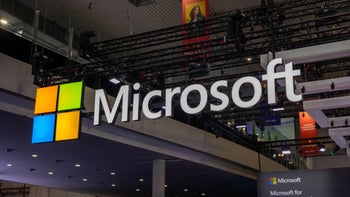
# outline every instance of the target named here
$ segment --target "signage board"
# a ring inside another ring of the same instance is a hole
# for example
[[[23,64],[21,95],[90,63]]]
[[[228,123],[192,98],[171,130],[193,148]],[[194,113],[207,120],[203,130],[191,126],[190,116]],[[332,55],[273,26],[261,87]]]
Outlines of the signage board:
[[[350,197],[350,189],[349,185],[350,175],[350,168],[337,168],[335,169],[313,170],[286,171],[284,172],[267,172],[259,173],[258,180],[258,197],[318,197]]]

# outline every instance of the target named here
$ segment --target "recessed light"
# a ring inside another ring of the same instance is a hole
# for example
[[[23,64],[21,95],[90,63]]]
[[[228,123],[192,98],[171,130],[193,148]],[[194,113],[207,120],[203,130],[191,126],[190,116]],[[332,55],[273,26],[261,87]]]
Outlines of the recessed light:
[[[204,196],[207,194],[203,193],[200,195]]]
[[[252,61],[252,59],[253,58],[249,57],[248,56],[247,61]]]
[[[112,187],[116,187],[116,184],[111,184]]]
[[[48,172],[49,175],[53,175],[54,173],[50,171],[51,172]]]
[[[142,182],[145,180],[142,178],[140,178],[139,181]]]
[[[189,189],[184,189],[185,192],[189,191],[187,190]]]
[[[12,167],[13,165],[9,163],[5,165],[8,167]]]
[[[32,154],[33,159],[34,158],[37,158],[39,156],[36,154]]]
[[[137,188],[136,191],[139,192],[141,190]]]
[[[168,185],[164,185],[165,188],[169,186]]]
[[[5,19],[0,19],[0,23],[3,25],[7,25],[8,23],[9,22]]]
[[[83,179],[81,180],[85,182],[88,180],[85,178]]]
[[[114,176],[116,173],[114,172],[110,172],[110,175]]]
[[[82,165],[78,164],[75,164],[75,167],[80,167]]]

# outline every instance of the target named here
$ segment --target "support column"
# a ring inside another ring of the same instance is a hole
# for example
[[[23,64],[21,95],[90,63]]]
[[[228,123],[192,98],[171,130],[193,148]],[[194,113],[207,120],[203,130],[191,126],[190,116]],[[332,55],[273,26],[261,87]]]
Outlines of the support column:
[[[153,160],[153,171],[152,190],[152,197],[165,197],[165,186],[164,188],[165,182],[165,160],[160,160],[160,159],[158,160]]]

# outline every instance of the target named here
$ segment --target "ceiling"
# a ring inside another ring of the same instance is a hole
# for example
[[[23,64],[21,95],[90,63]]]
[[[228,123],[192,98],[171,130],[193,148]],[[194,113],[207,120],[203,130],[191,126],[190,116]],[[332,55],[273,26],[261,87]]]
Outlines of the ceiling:
[[[79,140],[54,143],[31,144],[32,119],[2,111],[0,111],[0,179],[33,185],[37,185],[89,194],[115,196],[151,196],[152,185],[152,162],[156,159],[164,159],[166,163],[166,196],[186,195],[191,196],[201,196],[203,192],[208,196],[229,196],[241,194],[247,196],[256,196],[256,181],[187,161],[118,143],[82,133]],[[32,157],[33,153],[39,157]],[[75,167],[77,163],[81,167]],[[112,171],[116,175],[111,175]],[[10,163],[12,167],[7,166]],[[52,175],[48,174],[53,171]]]
[[[77,0],[58,0],[54,1],[46,0],[17,0],[22,4],[34,10],[35,8],[39,9],[42,15],[50,20],[54,21],[66,29],[73,26],[77,34],[87,30],[91,30],[98,32],[100,41],[108,39],[112,39],[151,31],[173,26],[181,25],[182,21],[182,5],[181,0],[152,0],[153,3],[146,5],[137,7],[128,0],[87,0],[83,1]],[[241,9],[261,5],[259,0],[242,1],[238,0],[209,0],[210,14],[212,16],[228,12],[235,9]]]

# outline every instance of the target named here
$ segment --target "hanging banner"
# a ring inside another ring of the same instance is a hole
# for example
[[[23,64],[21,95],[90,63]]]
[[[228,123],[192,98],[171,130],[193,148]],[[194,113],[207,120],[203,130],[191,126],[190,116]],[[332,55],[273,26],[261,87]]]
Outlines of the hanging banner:
[[[306,112],[299,112],[300,132],[300,138],[303,139],[309,138],[313,138],[317,137],[316,129],[315,126],[315,122],[311,116]],[[303,156],[314,155],[318,153],[318,145],[313,143],[318,142],[315,140],[303,140],[302,143],[302,153]]]
[[[184,45],[193,43],[198,42],[209,40],[209,35],[205,35],[208,30],[206,25],[206,21],[209,17],[209,5],[208,0],[182,0],[182,23],[185,24],[189,24],[185,26],[185,30],[183,32],[185,39],[183,39],[183,43]]]

